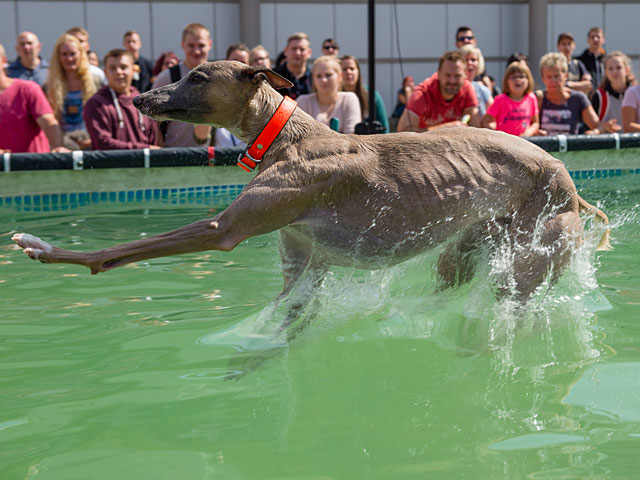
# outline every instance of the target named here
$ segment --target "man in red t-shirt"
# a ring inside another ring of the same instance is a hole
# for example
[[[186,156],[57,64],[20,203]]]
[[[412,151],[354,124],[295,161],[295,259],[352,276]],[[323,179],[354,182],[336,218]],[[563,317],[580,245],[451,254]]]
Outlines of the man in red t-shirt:
[[[60,127],[46,98],[40,86],[34,81],[9,78],[6,74],[3,67],[7,60],[4,48],[0,44],[0,153],[14,153],[27,152],[31,153],[60,152],[69,152],[66,148],[62,147],[62,135]]]
[[[428,78],[415,88],[409,101],[398,123],[398,132],[407,131],[422,132],[435,128],[447,126],[463,126],[468,124],[479,128],[481,119],[479,114],[477,98],[473,86],[466,78],[466,63],[464,58],[458,51],[451,51],[444,54],[440,59],[437,73]]]

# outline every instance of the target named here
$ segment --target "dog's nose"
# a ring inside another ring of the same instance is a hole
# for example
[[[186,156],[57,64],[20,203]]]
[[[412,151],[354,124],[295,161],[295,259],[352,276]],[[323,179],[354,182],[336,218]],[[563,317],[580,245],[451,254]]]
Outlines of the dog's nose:
[[[137,95],[132,101],[133,105],[137,108],[139,108],[143,105],[144,101],[144,100],[141,95]]]

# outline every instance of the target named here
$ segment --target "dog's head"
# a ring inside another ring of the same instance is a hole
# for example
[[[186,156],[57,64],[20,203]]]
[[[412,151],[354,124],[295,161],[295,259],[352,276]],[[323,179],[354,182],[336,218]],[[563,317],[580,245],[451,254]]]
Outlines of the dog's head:
[[[178,82],[158,88],[137,96],[133,101],[134,105],[144,114],[160,121],[174,120],[197,124],[206,124],[227,127],[238,123],[238,115],[243,115],[248,104],[260,89],[285,88],[292,86],[291,82],[266,67],[251,67],[235,61],[217,61],[203,64],[193,69]]]

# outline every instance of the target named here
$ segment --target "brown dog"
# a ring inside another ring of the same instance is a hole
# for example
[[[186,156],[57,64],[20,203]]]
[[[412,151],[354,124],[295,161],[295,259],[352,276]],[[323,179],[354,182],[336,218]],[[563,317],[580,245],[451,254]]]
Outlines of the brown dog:
[[[297,108],[269,148],[259,166],[259,173],[223,213],[170,232],[93,252],[81,252],[56,248],[29,234],[16,234],[13,238],[29,257],[45,263],[70,263],[88,266],[94,275],[129,263],[156,257],[209,250],[229,251],[246,238],[279,230],[284,279],[283,298],[302,280],[318,286],[330,265],[375,269],[398,263],[454,237],[458,239],[442,253],[437,267],[446,286],[469,279],[473,274],[469,253],[498,233],[505,234],[514,247],[514,289],[517,298],[525,299],[543,282],[551,270],[556,277],[562,271],[583,231],[578,208],[590,208],[606,223],[606,216],[582,200],[562,163],[533,144],[513,136],[484,129],[450,128],[423,134],[410,133],[364,136],[337,134]],[[290,86],[289,82],[263,67],[251,68],[236,62],[221,61],[200,65],[179,82],[140,95],[134,102],[142,112],[158,120],[175,120],[225,127],[242,140],[253,142],[284,99],[273,89]]]

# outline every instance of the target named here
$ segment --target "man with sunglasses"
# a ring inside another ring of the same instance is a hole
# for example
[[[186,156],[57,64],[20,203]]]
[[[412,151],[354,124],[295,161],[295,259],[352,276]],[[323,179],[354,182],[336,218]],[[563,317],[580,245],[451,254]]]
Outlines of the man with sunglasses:
[[[328,55],[339,56],[339,46],[337,42],[331,38],[327,38],[322,43],[322,51],[323,55]]]
[[[474,45],[472,46],[477,46],[477,42],[474,34],[471,28],[467,26],[461,26],[457,29],[456,36],[456,48],[459,48],[464,45],[469,44]]]
[[[469,44],[477,48],[477,41],[474,34],[473,30],[467,26],[461,26],[457,28],[456,37],[456,48],[458,49],[464,45]],[[481,82],[489,88],[494,96],[500,92],[493,89],[491,85],[491,80],[487,75],[486,70],[478,73],[474,80],[475,81]]]

